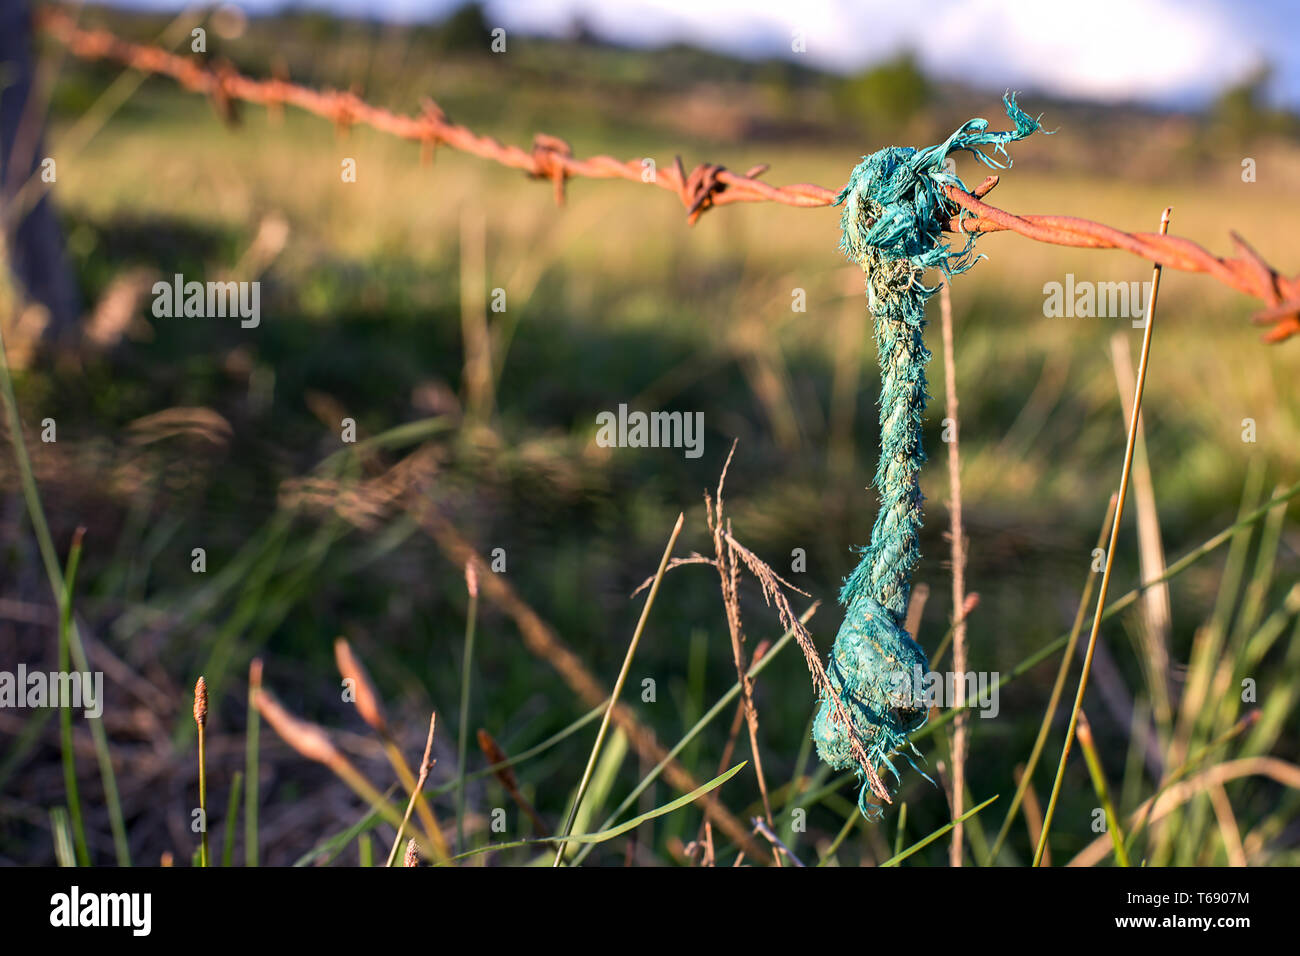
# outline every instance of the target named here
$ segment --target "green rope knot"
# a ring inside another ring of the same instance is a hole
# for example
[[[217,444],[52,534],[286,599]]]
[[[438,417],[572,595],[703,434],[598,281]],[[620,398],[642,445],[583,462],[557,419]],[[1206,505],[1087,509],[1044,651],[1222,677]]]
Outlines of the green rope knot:
[[[936,267],[947,277],[967,271],[981,257],[974,255],[975,235],[968,235],[964,247],[956,252],[943,239],[943,224],[960,211],[943,190],[952,184],[966,190],[964,183],[944,167],[951,152],[965,150],[988,168],[1005,168],[996,155],[1009,159],[1005,146],[1040,129],[1039,122],[1019,109],[1011,93],[1002,99],[1015,129],[989,132],[987,119],[971,119],[941,144],[923,150],[890,146],[862,159],[835,203],[842,206],[840,250],[864,269],[869,310],[873,314],[881,381],[879,422],[881,451],[874,478],[880,504],[869,545],[858,550],[862,560],[844,582],[839,598],[847,610],[826,666],[830,688],[841,700],[853,727],[847,728],[825,688],[812,733],[821,759],[835,769],[855,768],[860,782],[859,808],[871,820],[882,814],[867,792],[888,803],[892,795],[875,770],[881,763],[899,780],[890,758],[899,753],[918,755],[908,737],[925,724],[929,714],[916,675],[928,672],[927,656],[903,628],[914,568],[920,559],[919,536],[923,521],[920,471],[926,459],[921,436],[927,397],[925,368],[931,357],[923,342],[926,302],[938,289],[923,285],[924,270]]]

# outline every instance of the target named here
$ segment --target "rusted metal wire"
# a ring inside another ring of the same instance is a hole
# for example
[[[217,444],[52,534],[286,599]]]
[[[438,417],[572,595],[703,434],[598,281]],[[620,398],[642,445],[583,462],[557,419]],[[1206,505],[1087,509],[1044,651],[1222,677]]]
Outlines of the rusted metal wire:
[[[563,139],[537,133],[530,150],[496,140],[450,121],[432,100],[426,100],[419,116],[403,115],[369,104],[353,91],[319,90],[290,82],[281,74],[262,81],[242,75],[224,60],[210,63],[122,39],[105,30],[80,28],[72,17],[60,10],[45,7],[35,13],[37,26],[82,59],[114,61],[140,71],[169,76],[188,89],[210,97],[222,118],[234,117],[233,104],[240,101],[263,105],[273,112],[288,104],[333,121],[341,130],[358,123],[422,145],[426,154],[442,145],[519,170],[533,178],[552,181],[556,201],[562,203],[568,178],[621,179],[655,185],[679,196],[691,225],[708,209],[739,202],[774,202],[807,209],[832,205],[840,191],[806,183],[775,186],[758,179],[769,167],[757,165],[741,175],[713,163],[701,163],[687,174],[679,156],[671,166],[647,177],[644,159],[622,161],[604,154],[579,159]],[[1230,233],[1238,257],[1217,257],[1190,239],[1153,233],[1128,233],[1104,224],[1076,217],[1013,214],[981,201],[998,181],[994,175],[972,192],[949,186],[947,196],[964,211],[948,222],[948,231],[961,234],[1011,231],[1036,241],[1065,246],[1124,250],[1172,269],[1204,273],[1222,283],[1267,303],[1252,319],[1258,324],[1272,326],[1263,337],[1266,342],[1278,342],[1300,333],[1300,275],[1286,277],[1266,263],[1241,236]]]

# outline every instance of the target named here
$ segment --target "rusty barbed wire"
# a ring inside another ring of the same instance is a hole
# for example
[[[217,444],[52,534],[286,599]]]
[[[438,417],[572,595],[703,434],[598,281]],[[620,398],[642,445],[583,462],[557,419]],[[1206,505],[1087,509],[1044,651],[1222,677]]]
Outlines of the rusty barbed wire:
[[[281,73],[263,81],[242,75],[227,61],[206,62],[121,38],[106,30],[81,28],[70,14],[47,6],[34,12],[35,25],[82,60],[109,60],[140,71],[169,76],[185,88],[208,96],[223,119],[233,122],[235,102],[250,102],[278,112],[286,103],[334,122],[341,130],[359,124],[420,144],[426,156],[442,145],[552,182],[557,203],[563,203],[568,178],[621,179],[658,186],[676,194],[687,210],[687,223],[694,224],[707,209],[739,202],[773,202],[803,208],[832,206],[840,190],[805,183],[776,186],[758,179],[769,167],[762,163],[740,175],[714,163],[701,163],[687,174],[679,155],[673,165],[646,178],[644,158],[622,161],[604,154],[578,159],[566,141],[544,133],[535,134],[531,150],[507,144],[450,121],[436,103],[426,98],[419,116],[403,115],[369,104],[354,91],[319,90],[291,82]],[[947,222],[947,231],[962,234],[1010,231],[1039,242],[1072,247],[1123,250],[1171,269],[1204,274],[1267,304],[1253,316],[1254,323],[1273,326],[1262,336],[1265,342],[1278,342],[1300,333],[1300,274],[1288,277],[1273,269],[1236,231],[1230,233],[1238,257],[1218,257],[1190,239],[1153,233],[1129,233],[1101,223],[1068,216],[1017,215],[982,202],[998,181],[992,175],[972,192],[948,186],[947,197],[963,211]]]

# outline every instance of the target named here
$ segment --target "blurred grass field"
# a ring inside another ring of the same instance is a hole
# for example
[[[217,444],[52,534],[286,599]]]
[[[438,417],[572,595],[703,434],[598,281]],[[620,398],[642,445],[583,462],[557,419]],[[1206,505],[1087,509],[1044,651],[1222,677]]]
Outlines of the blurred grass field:
[[[318,506],[285,511],[285,487],[340,449],[339,417],[353,417],[362,438],[437,415],[454,426],[434,441],[438,498],[482,553],[505,549],[509,582],[609,686],[642,605],[628,595],[653,569],[678,511],[688,517],[678,552],[711,551],[701,501],[737,438],[726,499],[738,538],[823,604],[809,625],[824,655],[840,620],[833,599],[875,517],[876,369],[860,274],[838,255],[838,212],[740,204],[708,212],[693,229],[673,195],[624,182],[571,181],[566,206],[556,209],[549,185],[445,149],[426,167],[414,145],[290,112],[280,124],[252,107],[229,129],[202,100],[153,78],[75,155],[59,147],[113,70],[63,62],[49,136],[68,248],[88,310],[123,274],[262,280],[262,321],[153,318],[146,294],[114,347],[34,364],[17,375],[17,395],[55,542],[87,527],[76,606],[89,631],[122,665],[109,679],[109,729],[136,859],[187,858],[192,782],[187,688],[204,672],[213,702],[209,781],[221,806],[231,770],[242,766],[243,673],[252,656],[264,657],[266,680],[294,710],[344,731],[358,759],[376,756],[350,706],[340,702],[330,647],[337,634],[350,638],[418,746],[428,706],[439,712],[437,784],[453,780],[466,598],[463,574],[400,510],[362,529]],[[1149,280],[1149,265],[1128,255],[1048,247],[1005,233],[979,243],[988,260],[953,282],[969,587],[981,596],[968,633],[972,669],[1004,672],[1069,628],[1123,452],[1125,434],[1110,341],[1119,332],[1135,355],[1142,336],[1125,318],[1044,318],[1044,282]],[[412,32],[343,30],[309,47],[302,21],[260,25],[222,51],[260,76],[274,47],[303,83],[361,86],[370,101],[408,111],[431,94],[456,122],[524,146],[538,130],[565,137],[577,153],[770,166],[769,181],[840,185],[861,155],[895,141],[927,146],[969,115],[1000,116],[998,93],[938,90],[914,116],[877,124],[839,111],[830,79],[749,77],[669,85],[646,53],[516,40],[517,57],[437,56]],[[1248,319],[1256,304],[1202,276],[1165,272],[1143,408],[1164,550],[1171,561],[1234,521],[1245,489],[1256,503],[1300,473],[1300,352],[1294,342],[1265,347]],[[1174,207],[1172,231],[1225,254],[1233,228],[1285,273],[1298,267],[1292,213],[1300,196],[1300,148],[1289,138],[1219,139],[1202,119],[1039,103],[1030,93],[1022,103],[1059,132],[1020,144],[991,201],[1010,211],[1083,216],[1130,230],[1155,231],[1163,207]],[[735,679],[714,571],[684,567],[667,575],[624,695],[663,742],[674,742]],[[850,785],[800,803],[828,780],[806,742],[814,701],[804,663],[787,651],[756,682],[764,761],[791,848],[815,858],[853,812]],[[564,728],[587,710],[554,671],[521,649],[513,621],[485,604],[473,669],[470,731],[485,726],[514,754]],[[1149,707],[1132,615],[1104,628],[1105,661],[1086,706],[1124,814],[1157,786],[1131,745],[1132,712]],[[264,762],[264,862],[289,863],[363,810],[324,775],[285,752]],[[61,793],[56,739],[5,715],[0,860],[49,863],[54,848],[38,811]],[[973,720],[968,784],[975,803],[1001,793],[981,827],[995,833],[1039,723],[1056,666],[1045,662],[1002,691],[998,720]],[[933,653],[949,623],[941,353],[933,330],[927,520],[919,581],[931,587],[918,638]],[[596,446],[596,414],[619,406],[704,412],[705,454]],[[1264,700],[1300,678],[1288,593],[1300,564],[1300,534],[1288,519],[1259,601],[1289,625],[1252,671]],[[1173,580],[1170,645],[1176,691],[1223,582],[1225,548]],[[1238,813],[1261,835],[1252,863],[1299,863],[1295,790],[1232,783]],[[50,603],[25,526],[13,459],[0,457],[6,598],[27,607]],[[590,747],[588,729],[517,768],[522,788],[548,820],[559,822]],[[507,311],[488,315],[496,373],[487,405],[467,410],[464,285],[505,290]],[[1059,863],[1091,843],[1094,796],[1076,757],[1052,834]],[[634,860],[663,864],[696,835],[697,809],[640,828]],[[949,820],[943,790],[905,772],[908,843]],[[843,864],[886,859],[897,820],[859,827],[837,852]],[[10,619],[0,632],[24,660],[54,660],[49,627]],[[698,780],[713,778],[728,726],[724,716],[682,753]],[[206,407],[230,424],[227,433],[137,423],[170,407]],[[514,806],[490,776],[470,784],[471,832],[484,842],[490,808]],[[783,630],[755,587],[742,590],[750,646]],[[1138,581],[1137,540],[1131,508],[1117,557],[1116,597]],[[1175,839],[1163,862],[1225,863],[1226,844]],[[606,811],[647,771],[631,752],[609,771]],[[753,817],[758,793],[747,769],[720,791],[730,807]],[[1065,727],[1058,720],[1034,782],[1045,797]],[[1026,863],[1033,852],[1018,821],[1000,863]],[[1290,708],[1271,754],[1300,760]],[[111,855],[105,818],[88,814],[95,856]],[[401,457],[395,450],[349,466],[369,478]],[[31,440],[44,417],[58,421],[57,444]],[[593,862],[622,863],[624,846],[597,847]],[[660,782],[639,806],[646,810],[675,796]],[[87,756],[80,780],[92,805],[98,784]],[[356,158],[358,182],[340,182],[341,158]],[[190,572],[193,547],[207,549],[207,574]],[[945,757],[932,738],[921,744],[931,769]],[[1193,800],[1185,826],[1213,829]],[[637,700],[643,678],[657,682],[655,703]],[[973,185],[985,171],[963,160],[957,172]],[[942,863],[942,841],[910,862]],[[1241,181],[1244,156],[1258,161],[1257,182]],[[809,810],[806,832],[789,824],[793,806]],[[793,290],[806,290],[807,312],[791,311]],[[793,550],[807,551],[806,571],[790,571]]]

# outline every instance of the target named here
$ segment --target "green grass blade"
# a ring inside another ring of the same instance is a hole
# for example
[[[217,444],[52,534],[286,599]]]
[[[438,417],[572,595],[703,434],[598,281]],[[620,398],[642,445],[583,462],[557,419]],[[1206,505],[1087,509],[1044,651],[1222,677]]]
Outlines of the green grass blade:
[[[856,807],[853,807],[847,815],[844,824],[839,832],[816,865],[820,867],[828,866],[840,847],[855,827],[862,821],[863,817]],[[906,817],[906,803],[902,803],[900,810],[900,827],[898,833],[899,838],[896,847],[896,852],[901,849],[902,824]]]
[[[72,709],[69,702],[64,702],[59,708],[61,743],[64,783],[72,834],[75,842],[76,858],[79,865],[89,867],[90,861],[79,797],[73,744]],[[64,584],[59,603],[58,667],[63,674],[69,672],[71,655],[69,638],[72,621],[73,593],[82,550],[83,529],[79,528],[73,538],[64,575]]]
[[[250,667],[246,724],[245,773],[245,867],[255,867],[259,866],[259,835],[258,831],[259,793],[259,748],[260,714],[253,703],[260,683],[260,662],[255,661]]]
[[[60,867],[75,867],[77,864],[73,847],[67,810],[61,806],[56,806],[50,810],[51,830],[54,842],[56,860]]]
[[[1151,587],[1174,578],[1230,540],[1238,532],[1258,522],[1275,506],[1300,495],[1300,481],[1247,515],[1205,541],[1176,561],[1168,565],[1164,573],[1148,582],[1138,586],[1108,604],[1102,616],[1103,622],[1131,606]],[[1002,674],[994,687],[999,690],[1004,686],[1063,649],[1069,638],[1068,631],[1024,659],[1009,672]],[[967,703],[960,707],[950,708],[929,722],[912,736],[913,741],[922,739],[954,718],[959,710],[969,708],[973,704]]]
[[[380,805],[373,805],[356,823],[324,840],[295,861],[293,867],[305,867],[324,856],[324,864],[332,862],[353,840],[383,822]],[[397,790],[399,785],[395,783],[382,795],[386,802]]]
[[[656,766],[652,769],[604,822],[603,828],[608,827],[639,798],[642,793],[657,779],[669,762],[676,758],[687,745],[733,701],[740,693],[740,683],[736,682],[674,746]],[[794,630],[788,630],[748,672],[751,679],[758,676],[794,638]],[[800,623],[806,623],[816,611],[818,604],[814,603],[800,616]],[[574,860],[574,865],[580,864],[590,852],[591,847],[585,847]]]
[[[65,584],[39,494],[24,439],[3,335],[0,331],[0,393],[5,405],[10,435],[28,513],[56,604],[61,601]],[[120,866],[130,866],[130,858],[123,815],[106,735],[100,718],[89,721],[114,842],[116,859]],[[68,629],[69,645],[73,661],[78,671],[91,672],[76,622],[71,622]]]
[[[685,795],[612,828],[589,834],[569,834],[566,838],[567,842],[592,845],[608,841],[634,829],[645,822],[665,815],[686,806],[695,800],[717,788],[737,774],[748,762],[743,761],[729,770]],[[536,838],[489,845],[471,850],[452,858],[451,863],[483,853],[533,845],[552,844],[553,840],[546,838]]]
[[[612,734],[602,754],[591,781],[588,791],[574,819],[573,828],[579,832],[586,832],[591,824],[593,818],[603,807],[612,790],[619,771],[625,761],[629,746],[627,737],[620,727]]]
[[[503,769],[516,766],[546,751],[597,719],[603,714],[606,704],[602,702],[586,714],[542,742],[505,760],[464,776],[466,782],[472,781],[493,775]],[[430,798],[443,795],[453,791],[460,783],[459,775],[456,779],[426,791]]]
[[[959,822],[963,822],[978,813],[997,799],[1000,795],[994,795],[978,805],[965,812],[958,818],[941,827],[911,846],[882,863],[880,867],[891,867],[896,865],[946,834]]]
[[[1076,735],[1088,769],[1094,792],[1101,804],[1106,821],[1107,829],[1114,845],[1117,863],[1122,867],[1130,866],[1121,822],[1111,799],[1105,775],[1085,713],[1081,710]]]
[[[584,771],[565,821],[558,833],[557,847],[553,866],[560,866],[564,858],[567,835],[571,832],[577,814],[588,786],[611,721],[612,715],[623,687],[634,656],[639,644],[676,542],[684,523],[684,513],[680,513],[671,532],[630,642]]]
[[[225,821],[224,840],[221,867],[228,867],[232,866],[235,833],[237,825],[241,791],[242,775],[241,771],[235,771],[233,776]]]
[[[464,828],[465,793],[465,771],[467,755],[472,665],[473,659],[478,601],[477,584],[470,586],[462,666],[458,736],[458,752],[457,756],[458,778],[456,790],[456,820],[457,848],[463,850],[465,845]],[[476,573],[471,565],[466,565],[467,583],[470,575]]]

